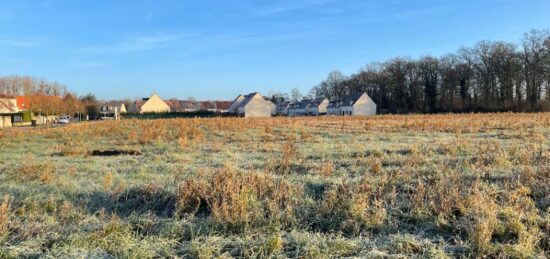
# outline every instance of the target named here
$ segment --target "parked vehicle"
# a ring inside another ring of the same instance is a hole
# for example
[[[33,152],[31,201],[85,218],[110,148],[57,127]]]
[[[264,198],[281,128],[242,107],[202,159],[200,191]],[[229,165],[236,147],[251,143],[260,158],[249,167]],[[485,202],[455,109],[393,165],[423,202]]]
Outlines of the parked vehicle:
[[[61,116],[59,120],[58,121],[59,124],[69,124],[70,122],[71,121],[69,116]]]

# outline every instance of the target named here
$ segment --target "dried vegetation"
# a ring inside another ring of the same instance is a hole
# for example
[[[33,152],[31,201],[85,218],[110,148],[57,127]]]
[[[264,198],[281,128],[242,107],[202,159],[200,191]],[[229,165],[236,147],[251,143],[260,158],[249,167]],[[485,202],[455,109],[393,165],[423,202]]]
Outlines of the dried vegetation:
[[[542,258],[550,256],[550,114],[508,114],[489,114],[384,116],[358,118],[344,117],[248,119],[236,118],[111,121],[72,125],[60,128],[0,130],[0,257],[112,257],[146,258],[157,257],[209,258],[214,257],[292,257],[309,258],[332,257],[477,257]],[[139,150],[140,155],[90,156],[92,150]]]

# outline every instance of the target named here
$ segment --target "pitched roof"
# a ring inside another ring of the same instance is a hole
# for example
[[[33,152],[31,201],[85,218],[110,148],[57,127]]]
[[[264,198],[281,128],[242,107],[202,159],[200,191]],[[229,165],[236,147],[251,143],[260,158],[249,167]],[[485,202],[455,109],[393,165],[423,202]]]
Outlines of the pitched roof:
[[[18,109],[23,110],[25,110],[29,108],[29,101],[27,97],[25,96],[16,96],[16,100],[18,108]]]
[[[318,106],[325,100],[328,98],[325,97],[318,97],[316,98],[311,101],[311,105]]]
[[[237,109],[240,108],[244,107],[251,101],[254,96],[258,94],[259,96],[259,93],[258,92],[254,92],[249,94],[245,96],[244,95],[244,100],[239,103],[237,107]]]
[[[183,110],[196,110],[200,109],[200,107],[196,102],[192,101],[180,101],[181,106]]]
[[[178,112],[183,110],[182,101],[175,99],[171,99],[169,100],[165,100],[165,103],[169,106],[171,111],[174,112]]]
[[[232,102],[228,101],[216,101],[215,103],[217,111],[218,110],[228,110]]]
[[[165,101],[170,107],[172,112],[183,112],[191,110],[220,110],[220,111],[228,109],[232,102],[228,101],[191,101],[183,100],[171,99],[166,101]]]
[[[151,99],[154,97],[156,97],[165,103],[170,107],[167,101],[163,100],[160,96],[156,94],[152,94],[150,97],[146,97],[141,99],[142,100],[137,100],[135,101],[135,105],[138,110],[141,110],[142,106],[146,103]]]
[[[0,99],[14,99],[15,97],[11,95],[1,94],[0,95]]]
[[[280,102],[275,105],[278,107],[287,107],[293,104],[294,103],[290,101],[286,101],[284,102]]]
[[[340,101],[330,101],[328,106],[326,107],[329,108],[337,108],[339,105],[338,106],[339,102]]]
[[[351,95],[349,95],[343,98],[342,101],[344,106],[354,105],[364,93],[365,92],[358,92],[360,93],[355,93]]]
[[[201,102],[197,102],[197,104],[200,110],[209,110],[216,109],[215,104],[214,102],[208,101],[199,101]]]
[[[334,100],[330,101],[328,107],[326,108],[336,108],[344,106],[351,106],[355,104],[364,94],[367,94],[364,92],[359,92],[344,97],[341,99]]]
[[[231,102],[232,104],[238,101],[240,99],[245,97],[241,94],[240,94]]]
[[[303,100],[296,104],[295,108],[300,109],[305,109],[311,104],[312,100],[306,99]]]
[[[0,99],[0,113],[16,113],[17,111],[17,107],[10,102],[9,100],[5,99]]]

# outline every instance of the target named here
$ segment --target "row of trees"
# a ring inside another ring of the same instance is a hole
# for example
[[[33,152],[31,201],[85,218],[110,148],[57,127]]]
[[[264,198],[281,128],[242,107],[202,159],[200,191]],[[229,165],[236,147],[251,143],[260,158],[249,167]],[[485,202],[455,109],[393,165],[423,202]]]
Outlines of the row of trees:
[[[26,99],[27,109],[34,113],[40,113],[44,115],[51,115],[55,114],[60,115],[73,115],[79,113],[84,113],[94,115],[98,113],[99,105],[94,95],[89,94],[79,98],[74,94],[68,91],[67,87],[56,82],[50,82],[40,78],[25,76],[8,76],[6,77],[0,77],[0,94],[15,96],[22,96]]]
[[[386,62],[369,64],[357,73],[346,77],[340,71],[331,72],[325,80],[311,90],[311,94],[317,96],[325,96],[331,99],[337,99],[352,93],[366,91],[378,105],[381,111],[395,113],[425,113],[448,112],[489,111],[538,111],[550,109],[550,32],[534,30],[523,35],[520,45],[504,42],[483,41],[470,48],[462,48],[458,52],[440,57],[426,56],[416,60],[404,57],[395,58]]]

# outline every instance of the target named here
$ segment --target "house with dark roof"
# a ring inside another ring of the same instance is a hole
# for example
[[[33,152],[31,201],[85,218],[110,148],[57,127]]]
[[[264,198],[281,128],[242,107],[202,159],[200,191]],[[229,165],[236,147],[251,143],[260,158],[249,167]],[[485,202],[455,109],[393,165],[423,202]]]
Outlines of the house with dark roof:
[[[293,102],[289,101],[283,101],[285,102],[280,102],[276,104],[276,114],[279,115],[284,116],[288,116],[289,114],[289,110],[293,104]]]
[[[231,101],[196,101],[171,99],[165,102],[170,106],[171,112],[191,112],[206,111],[218,113],[227,113],[228,109],[231,104]]]
[[[327,109],[327,114],[334,115],[347,115],[351,116],[370,115],[375,115],[377,111],[377,106],[371,98],[364,92],[362,93],[352,94],[341,99],[332,101],[328,104]]]
[[[229,112],[240,116],[249,117],[271,117],[275,110],[275,105],[270,101],[265,99],[261,94],[255,92],[244,96],[240,95],[234,100],[228,108]]]
[[[299,102],[293,103],[289,109],[289,111],[288,115],[291,116],[304,116],[308,114],[308,109],[310,105],[312,100],[306,99],[304,99]]]
[[[245,98],[246,97],[242,95],[238,95],[231,103],[228,109],[228,112],[231,114],[237,114],[238,112],[238,110],[237,109],[240,104]]]
[[[329,100],[325,97],[319,97],[312,100],[311,100],[307,108],[307,114],[309,115],[316,116],[323,115],[327,114],[327,108],[329,104]]]

